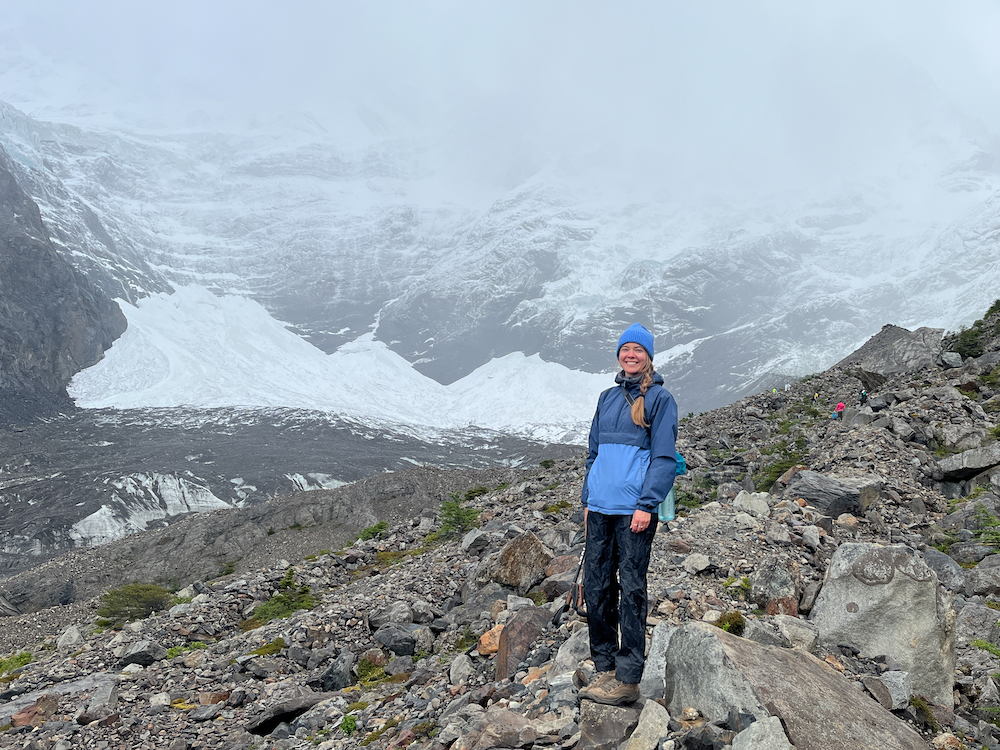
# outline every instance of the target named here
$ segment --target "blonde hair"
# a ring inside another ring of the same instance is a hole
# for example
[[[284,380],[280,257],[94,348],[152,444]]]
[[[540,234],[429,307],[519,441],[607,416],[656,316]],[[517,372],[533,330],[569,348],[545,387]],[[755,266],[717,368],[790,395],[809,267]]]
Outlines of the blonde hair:
[[[641,373],[642,377],[639,384],[640,394],[638,398],[636,398],[631,407],[631,417],[634,424],[644,428],[649,428],[649,424],[645,417],[644,404],[644,395],[649,387],[653,383],[654,365],[650,357]]]

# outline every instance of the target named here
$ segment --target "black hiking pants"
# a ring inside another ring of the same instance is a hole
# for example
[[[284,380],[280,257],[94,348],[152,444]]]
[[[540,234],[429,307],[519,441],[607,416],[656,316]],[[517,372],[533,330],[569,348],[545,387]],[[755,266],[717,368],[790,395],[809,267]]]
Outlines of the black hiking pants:
[[[617,679],[623,683],[634,684],[640,682],[645,658],[645,623],[647,611],[647,574],[652,542],[656,532],[657,520],[655,513],[647,529],[639,534],[631,531],[631,515],[606,515],[591,510],[588,515],[586,545],[583,575],[588,618],[591,655],[598,672],[615,670]],[[622,634],[619,644],[619,626]]]

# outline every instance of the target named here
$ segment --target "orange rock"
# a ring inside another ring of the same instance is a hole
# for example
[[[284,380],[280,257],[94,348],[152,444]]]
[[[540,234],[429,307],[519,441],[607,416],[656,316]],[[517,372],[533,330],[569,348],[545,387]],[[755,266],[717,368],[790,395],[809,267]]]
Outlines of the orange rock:
[[[545,675],[548,671],[551,665],[551,664],[541,667],[533,667],[529,668],[528,673],[521,682],[525,685],[527,685]]]
[[[45,723],[58,709],[58,696],[53,694],[46,694],[38,698],[35,703],[20,710],[12,716],[10,722],[12,727],[30,726],[38,727]]]
[[[504,627],[502,624],[498,624],[482,635],[478,642],[477,649],[481,655],[488,655],[496,653],[499,648],[500,635]]]
[[[844,667],[835,656],[831,654],[826,656],[824,660],[827,664],[836,670],[841,673],[846,672]]]
[[[804,499],[800,497],[795,500],[795,501],[800,507],[804,507],[808,504],[807,503]]]
[[[230,697],[230,693],[228,691],[218,692],[213,692],[203,691],[199,693],[199,703],[202,705],[211,705],[224,702]]]

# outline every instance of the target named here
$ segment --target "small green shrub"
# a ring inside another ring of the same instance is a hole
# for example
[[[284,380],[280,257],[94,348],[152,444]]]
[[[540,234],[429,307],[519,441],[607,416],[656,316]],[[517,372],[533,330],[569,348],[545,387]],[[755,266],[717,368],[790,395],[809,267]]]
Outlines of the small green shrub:
[[[172,603],[173,595],[167,588],[153,584],[144,584],[132,583],[109,591],[101,596],[101,603],[97,610],[97,614],[101,619],[97,622],[107,627],[119,628],[127,622],[147,617],[154,612],[168,608]]]
[[[978,541],[983,544],[991,547],[995,549],[1000,549],[1000,520],[987,509],[983,504],[979,503],[974,510],[973,517],[979,528],[974,532]]]
[[[312,594],[309,585],[296,586],[294,582],[294,572],[292,568],[288,568],[278,587],[281,592],[259,606],[255,610],[252,618],[240,624],[241,629],[246,630],[252,629],[277,618],[284,618],[301,609],[308,610],[314,608],[318,602]]]
[[[32,658],[30,652],[21,652],[10,656],[4,659],[0,659],[0,675],[3,675],[10,671],[19,669],[31,662]]]
[[[370,705],[369,702],[363,701],[357,701],[350,704],[346,707],[346,713],[350,714],[356,711],[362,711]]]
[[[379,522],[362,530],[357,538],[366,541],[376,538],[382,538],[389,527],[387,521],[379,521]]]
[[[340,729],[350,737],[356,731],[357,725],[356,718],[351,715],[346,715],[341,719]]]
[[[1000,648],[996,645],[981,639],[976,639],[971,642],[972,645],[991,654],[996,657],[1000,657]]]
[[[571,508],[571,503],[564,499],[545,505],[542,509],[544,513],[554,513]]]
[[[915,695],[910,698],[909,703],[917,712],[922,718],[925,723],[936,733],[940,731],[940,727],[927,701],[920,696]]]
[[[555,461],[551,459],[545,459],[541,461],[540,460],[539,464],[542,468],[549,469],[553,468],[555,464]]]
[[[196,641],[185,645],[172,647],[167,650],[167,658],[171,659],[175,658],[183,653],[195,650],[202,650],[207,648],[207,645],[202,642]]]
[[[441,521],[440,529],[427,537],[429,541],[449,538],[463,534],[473,528],[479,513],[479,510],[462,506],[461,502],[456,500],[442,502],[439,514]]]
[[[735,610],[731,610],[722,614],[714,624],[719,628],[734,635],[742,636],[745,626],[745,620],[742,614]]]
[[[469,502],[477,497],[487,494],[490,490],[484,486],[478,486],[467,491],[464,495],[464,502]]]
[[[282,652],[280,651],[288,646],[282,637],[279,637],[271,642],[251,651],[250,653],[259,656],[272,656]]]

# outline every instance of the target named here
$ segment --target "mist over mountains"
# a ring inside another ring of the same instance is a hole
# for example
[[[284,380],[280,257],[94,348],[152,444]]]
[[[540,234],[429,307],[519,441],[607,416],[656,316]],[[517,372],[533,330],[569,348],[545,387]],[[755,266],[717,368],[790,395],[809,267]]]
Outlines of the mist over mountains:
[[[928,144],[925,155],[938,161],[930,171],[891,183],[850,185],[825,196],[804,194],[782,204],[763,197],[757,205],[708,202],[694,209],[681,200],[598,204],[592,190],[551,169],[531,175],[486,203],[436,196],[434,165],[422,143],[377,135],[377,122],[364,148],[343,148],[334,135],[303,119],[298,130],[234,135],[202,133],[147,134],[81,128],[38,121],[5,104],[0,141],[18,167],[18,177],[37,200],[57,246],[108,295],[134,304],[147,295],[191,284],[255,300],[298,335],[327,353],[369,334],[438,383],[450,384],[494,359],[518,352],[586,372],[610,372],[617,333],[635,319],[648,323],[657,335],[657,365],[686,411],[703,411],[770,384],[820,369],[860,344],[886,322],[955,328],[987,304],[1000,267],[993,240],[998,225],[994,158],[971,141]]]

